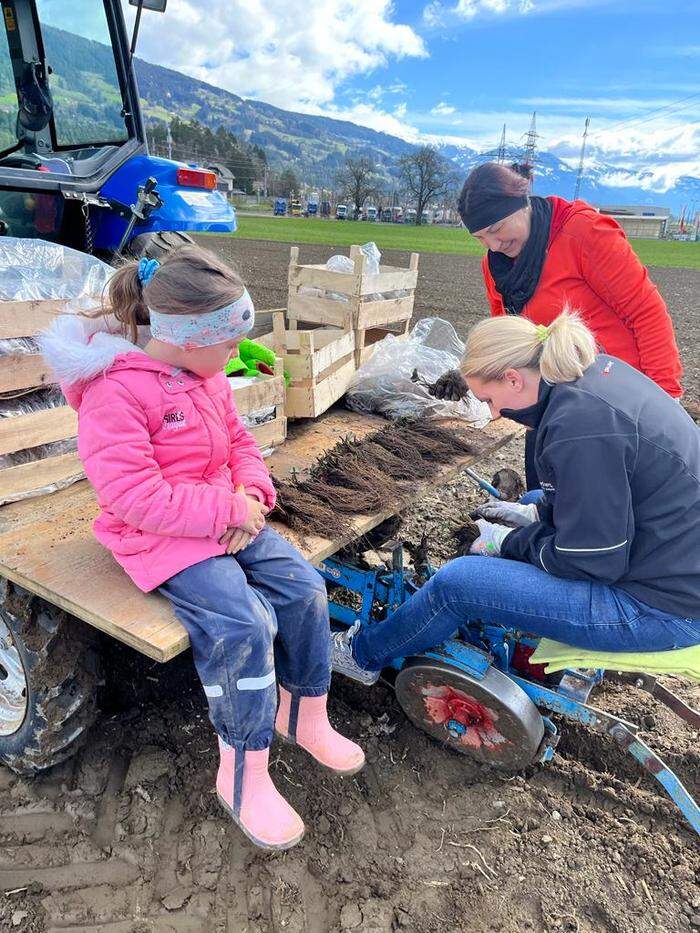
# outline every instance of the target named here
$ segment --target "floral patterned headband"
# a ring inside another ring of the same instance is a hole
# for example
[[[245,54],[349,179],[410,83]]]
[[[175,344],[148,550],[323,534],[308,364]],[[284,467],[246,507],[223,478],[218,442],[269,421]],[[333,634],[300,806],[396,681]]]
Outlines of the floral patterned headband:
[[[197,314],[165,314],[149,307],[150,324],[152,337],[165,343],[187,350],[211,346],[242,337],[254,327],[255,312],[254,305],[248,291],[244,289],[243,295],[232,303],[215,311]]]

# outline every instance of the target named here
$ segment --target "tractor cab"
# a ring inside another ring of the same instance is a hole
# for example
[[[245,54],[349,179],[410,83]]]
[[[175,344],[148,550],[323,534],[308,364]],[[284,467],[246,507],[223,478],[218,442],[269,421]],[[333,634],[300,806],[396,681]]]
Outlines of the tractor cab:
[[[133,35],[130,42],[119,0],[1,0],[5,38],[0,38],[0,234],[21,237],[40,237],[90,252],[121,252],[134,240],[159,230],[235,230],[235,213],[216,190],[216,178],[210,172],[149,156],[132,59],[143,10],[165,11],[167,0],[128,0],[137,9]]]

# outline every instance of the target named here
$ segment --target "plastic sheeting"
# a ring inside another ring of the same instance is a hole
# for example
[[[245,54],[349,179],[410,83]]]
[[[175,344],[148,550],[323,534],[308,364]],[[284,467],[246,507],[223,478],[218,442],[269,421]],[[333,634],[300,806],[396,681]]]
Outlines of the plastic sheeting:
[[[449,402],[432,397],[425,386],[412,380],[412,372],[416,369],[422,381],[432,383],[449,370],[457,368],[464,351],[464,345],[451,324],[439,318],[425,318],[418,321],[405,340],[389,335],[380,342],[370,360],[358,370],[346,395],[346,405],[355,411],[380,414],[388,418],[424,416],[443,416],[464,418],[478,427],[484,426],[490,419],[489,407],[472,396],[460,402]]]
[[[9,237],[0,237],[0,300],[10,301],[65,299],[69,304],[68,310],[86,310],[99,304],[103,290],[114,269],[106,263],[94,257],[61,245],[41,240]]]

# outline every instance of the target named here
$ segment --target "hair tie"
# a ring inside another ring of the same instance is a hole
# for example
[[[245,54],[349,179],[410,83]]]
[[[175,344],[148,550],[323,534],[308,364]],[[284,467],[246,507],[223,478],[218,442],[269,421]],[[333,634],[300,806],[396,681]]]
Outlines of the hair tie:
[[[151,259],[144,257],[139,260],[137,274],[142,286],[148,284],[160,266],[158,259]]]
[[[550,335],[550,331],[548,326],[540,324],[536,325],[536,337],[539,342],[543,343],[547,340]]]

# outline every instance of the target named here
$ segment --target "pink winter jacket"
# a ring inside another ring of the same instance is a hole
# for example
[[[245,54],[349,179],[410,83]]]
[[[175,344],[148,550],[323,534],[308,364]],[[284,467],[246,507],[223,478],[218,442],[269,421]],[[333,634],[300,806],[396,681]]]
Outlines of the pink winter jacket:
[[[141,590],[150,591],[186,567],[226,552],[219,540],[228,527],[240,524],[247,517],[247,500],[234,489],[240,485],[271,508],[275,503],[275,490],[255,441],[238,416],[228,381],[223,373],[207,380],[157,362],[120,336],[95,331],[95,324],[80,318],[60,318],[42,338],[42,348],[56,372],[69,404],[79,412],[78,450],[87,475],[96,492],[101,511],[94,524],[94,533]]]

